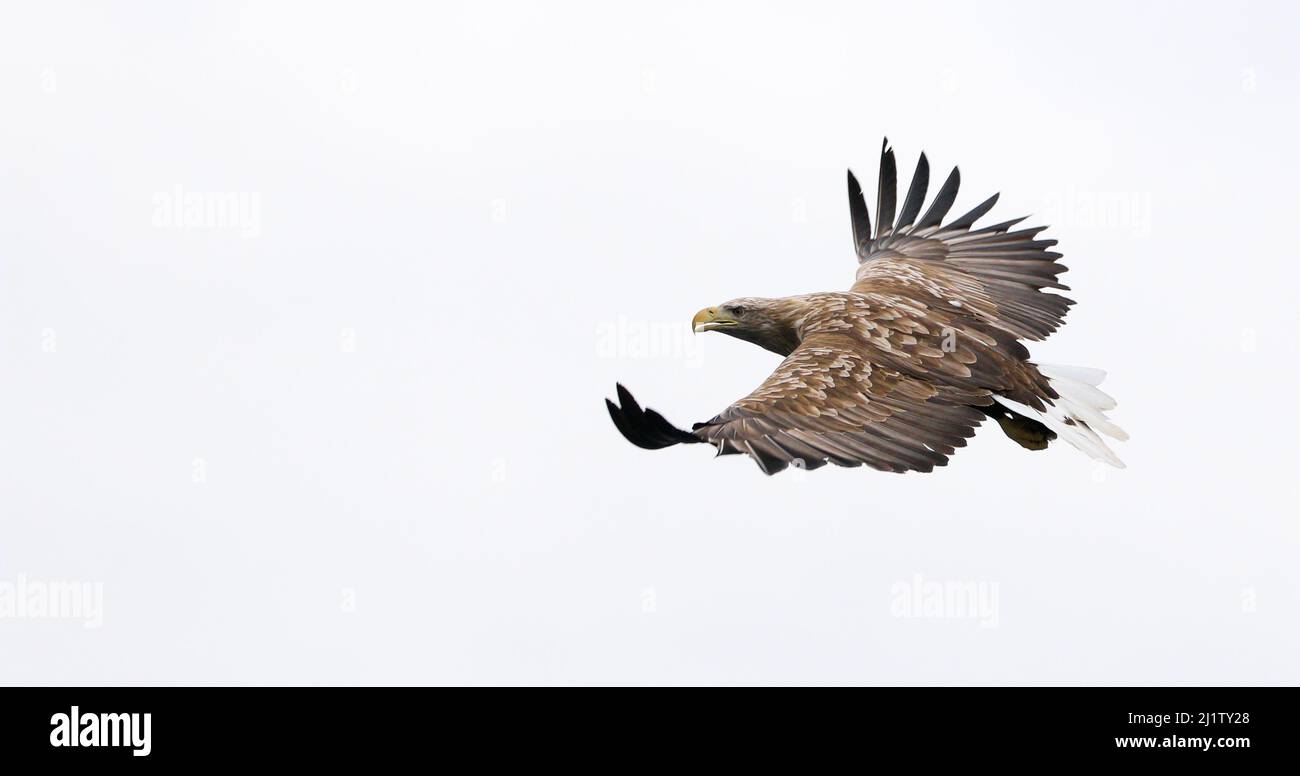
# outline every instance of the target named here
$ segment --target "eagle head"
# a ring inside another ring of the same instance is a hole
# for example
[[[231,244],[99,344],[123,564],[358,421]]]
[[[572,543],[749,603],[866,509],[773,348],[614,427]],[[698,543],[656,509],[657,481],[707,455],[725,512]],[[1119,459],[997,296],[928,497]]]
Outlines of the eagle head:
[[[693,332],[717,331],[755,344],[784,356],[789,354],[798,346],[800,339],[796,324],[798,306],[788,299],[771,299],[746,297],[732,300],[713,307],[707,307],[696,313],[692,320]]]

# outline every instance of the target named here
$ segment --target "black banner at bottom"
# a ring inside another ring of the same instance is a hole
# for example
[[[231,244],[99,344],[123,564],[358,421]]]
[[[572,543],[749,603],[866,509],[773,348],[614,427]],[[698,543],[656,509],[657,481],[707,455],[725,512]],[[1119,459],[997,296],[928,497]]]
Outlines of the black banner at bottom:
[[[638,694],[514,692],[503,689],[363,688],[69,687],[4,689],[0,715],[0,741],[6,758],[69,766],[103,764],[292,762],[296,764],[401,761],[470,757],[481,765],[517,758],[524,762],[620,765],[759,762],[769,766],[784,758],[805,766],[851,758],[910,757],[918,765],[937,762],[1042,763],[1055,761],[1160,764],[1174,766],[1239,763],[1254,757],[1276,759],[1290,752],[1297,721],[1294,688],[872,688],[811,693],[788,690],[698,699],[659,689]]]

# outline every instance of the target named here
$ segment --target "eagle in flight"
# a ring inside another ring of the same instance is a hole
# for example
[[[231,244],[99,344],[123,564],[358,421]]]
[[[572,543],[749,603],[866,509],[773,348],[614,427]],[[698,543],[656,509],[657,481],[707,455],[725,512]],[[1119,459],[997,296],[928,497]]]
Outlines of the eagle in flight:
[[[993,418],[1007,436],[1026,449],[1041,450],[1060,437],[1096,460],[1124,467],[1098,433],[1122,440],[1128,436],[1104,415],[1116,402],[1097,388],[1105,374],[1101,370],[1034,363],[1021,340],[1043,340],[1060,326],[1072,300],[1043,289],[1069,290],[1056,279],[1066,269],[1052,239],[1038,239],[1045,227],[1015,228],[1024,218],[972,228],[998,202],[996,194],[957,219],[942,223],[958,193],[960,174],[955,167],[924,212],[930,164],[922,153],[900,211],[897,207],[895,156],[886,139],[882,146],[874,234],[862,189],[850,169],[848,187],[852,234],[859,263],[852,286],[844,292],[824,292],[777,298],[739,298],[699,311],[692,320],[694,332],[718,331],[778,353],[785,359],[756,390],[689,431],[675,427],[654,409],[642,408],[622,384],[617,386],[618,403],[605,400],[614,425],[634,445],[653,450],[679,444],[709,443],[722,455],[745,453],[769,476],[790,466],[815,470],[828,462],[847,467],[866,466],[890,472],[931,471],[961,447],[985,418]]]

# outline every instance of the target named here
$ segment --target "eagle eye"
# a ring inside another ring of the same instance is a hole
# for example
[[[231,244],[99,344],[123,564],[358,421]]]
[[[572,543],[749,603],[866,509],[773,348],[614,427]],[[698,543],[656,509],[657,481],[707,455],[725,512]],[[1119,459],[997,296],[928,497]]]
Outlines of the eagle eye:
[[[743,316],[746,312],[746,308],[743,306],[735,306],[731,308],[734,315],[739,316]]]

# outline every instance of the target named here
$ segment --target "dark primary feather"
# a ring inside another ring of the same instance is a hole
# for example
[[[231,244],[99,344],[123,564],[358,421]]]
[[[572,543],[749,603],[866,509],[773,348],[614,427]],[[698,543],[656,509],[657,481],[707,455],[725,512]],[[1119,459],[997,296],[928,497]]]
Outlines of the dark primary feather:
[[[892,232],[896,203],[897,173],[894,153],[888,146],[887,137],[882,143],[881,158],[878,181],[878,200],[876,235],[877,239]]]
[[[938,226],[954,202],[960,185],[960,175],[958,167],[954,167],[949,176],[946,180],[929,209],[916,225],[914,232],[934,226]]]
[[[928,187],[929,169],[928,160],[923,152],[919,158],[896,228],[900,230],[907,226],[911,226],[923,206]]]
[[[996,203],[1000,196],[1000,193],[996,193],[967,213],[944,227],[945,230],[959,229],[966,230],[977,220],[987,213]]]
[[[871,224],[868,210],[862,189],[850,168],[847,175],[851,221],[855,250],[860,257],[865,257],[872,239]]]

